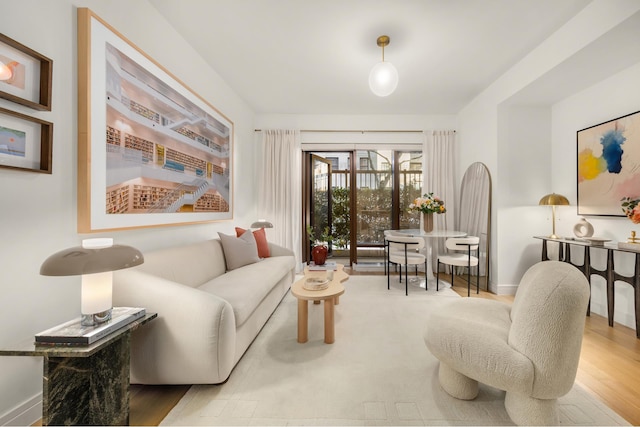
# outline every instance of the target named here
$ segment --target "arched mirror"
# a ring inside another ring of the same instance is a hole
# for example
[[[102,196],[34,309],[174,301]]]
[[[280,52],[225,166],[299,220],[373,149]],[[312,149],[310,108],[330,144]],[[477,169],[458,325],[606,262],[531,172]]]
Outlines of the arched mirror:
[[[491,179],[489,171],[485,164],[479,162],[475,162],[468,167],[461,182],[459,218],[459,229],[466,232],[471,236],[477,236],[480,238],[479,257],[480,275],[485,278],[486,289],[488,290],[489,278],[489,265],[490,243],[491,229],[490,231],[491,211]]]

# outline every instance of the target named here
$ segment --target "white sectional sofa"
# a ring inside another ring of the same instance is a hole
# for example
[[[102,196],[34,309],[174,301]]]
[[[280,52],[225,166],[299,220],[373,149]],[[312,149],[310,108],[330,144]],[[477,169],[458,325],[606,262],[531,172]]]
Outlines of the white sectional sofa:
[[[227,272],[224,251],[219,238],[202,242],[145,253],[143,265],[114,273],[113,305],[143,307],[149,312],[157,312],[159,317],[134,331],[131,350],[131,382],[137,384],[214,384],[224,382],[291,286],[295,273],[295,259],[292,252],[269,242],[270,257]]]

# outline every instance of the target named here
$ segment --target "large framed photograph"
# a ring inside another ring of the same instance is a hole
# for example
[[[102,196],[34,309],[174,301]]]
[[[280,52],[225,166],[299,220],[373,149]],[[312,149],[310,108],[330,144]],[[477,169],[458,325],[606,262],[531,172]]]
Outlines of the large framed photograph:
[[[52,174],[52,150],[53,124],[48,122],[6,109],[0,107],[0,167]]]
[[[78,230],[84,232],[209,222],[232,219],[233,194],[232,178],[234,126],[231,121],[164,68],[87,8],[78,8]]]
[[[29,107],[38,110],[51,111],[52,87],[52,75],[53,61],[43,55],[0,33],[0,97]]]
[[[621,207],[621,199],[628,197],[635,198],[640,197],[640,111],[577,131],[577,189],[578,215],[625,216]]]

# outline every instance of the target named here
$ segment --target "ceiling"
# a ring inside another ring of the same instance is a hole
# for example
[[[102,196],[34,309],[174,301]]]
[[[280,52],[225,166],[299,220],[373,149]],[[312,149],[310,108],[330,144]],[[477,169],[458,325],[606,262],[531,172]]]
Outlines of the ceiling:
[[[247,103],[257,114],[455,114],[479,93],[588,4],[592,0],[148,0],[175,29]],[[376,37],[383,34],[390,36],[390,44],[385,49],[385,60],[395,64],[400,80],[396,91],[388,97],[378,98],[368,89],[368,75],[371,68],[382,59],[381,48],[376,45]]]

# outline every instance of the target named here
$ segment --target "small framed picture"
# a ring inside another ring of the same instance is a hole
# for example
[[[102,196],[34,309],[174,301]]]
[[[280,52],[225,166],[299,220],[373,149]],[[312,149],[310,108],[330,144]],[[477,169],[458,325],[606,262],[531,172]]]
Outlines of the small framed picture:
[[[23,114],[0,108],[0,167],[17,169],[50,174],[52,173],[52,146],[53,124]]]
[[[0,97],[16,103],[24,105],[37,110],[51,111],[52,71],[53,61],[1,33],[0,34]]]

